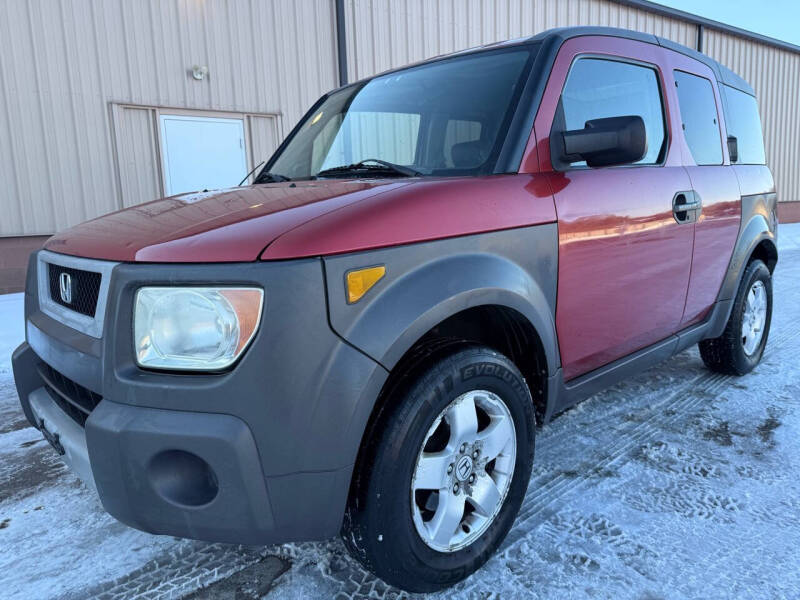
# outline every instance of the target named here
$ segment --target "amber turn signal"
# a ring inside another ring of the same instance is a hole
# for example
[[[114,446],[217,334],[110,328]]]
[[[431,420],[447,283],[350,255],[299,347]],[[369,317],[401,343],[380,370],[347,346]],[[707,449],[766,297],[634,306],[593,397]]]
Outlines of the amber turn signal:
[[[355,303],[363,297],[369,289],[371,289],[379,280],[383,278],[386,272],[386,267],[382,265],[353,270],[346,274],[347,299],[349,304]]]

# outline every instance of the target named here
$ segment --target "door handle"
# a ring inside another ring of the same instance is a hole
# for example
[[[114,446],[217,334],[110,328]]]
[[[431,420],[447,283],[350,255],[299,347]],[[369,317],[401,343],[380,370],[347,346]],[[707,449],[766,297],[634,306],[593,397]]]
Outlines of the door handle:
[[[691,201],[693,202],[688,202],[680,204],[674,204],[674,212],[685,212],[696,209],[700,207],[700,201]]]
[[[702,208],[702,204],[699,195],[693,190],[677,192],[673,199],[673,215],[677,223],[682,224],[692,223],[697,221],[698,215]]]

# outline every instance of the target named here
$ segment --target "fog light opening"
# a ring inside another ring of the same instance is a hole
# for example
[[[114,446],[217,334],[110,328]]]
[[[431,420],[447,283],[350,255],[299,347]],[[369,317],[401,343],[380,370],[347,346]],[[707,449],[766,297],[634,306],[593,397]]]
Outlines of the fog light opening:
[[[159,452],[150,462],[148,470],[150,482],[157,494],[171,503],[187,507],[199,507],[210,503],[218,495],[219,487],[217,478],[213,470],[207,462],[195,454],[180,450],[170,450]]]

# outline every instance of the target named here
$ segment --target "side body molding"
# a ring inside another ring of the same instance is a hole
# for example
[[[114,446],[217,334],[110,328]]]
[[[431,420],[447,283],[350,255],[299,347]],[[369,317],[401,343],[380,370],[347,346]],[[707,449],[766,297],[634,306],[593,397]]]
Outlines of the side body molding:
[[[557,224],[550,223],[529,227],[434,241],[346,255],[324,258],[331,326],[342,338],[390,370],[410,347],[429,330],[447,318],[466,309],[483,305],[498,305],[514,309],[526,318],[536,330],[545,350],[549,374],[553,374],[560,364],[555,325],[557,277]],[[350,270],[380,264],[386,265],[386,276],[356,304],[346,304],[345,275]]]

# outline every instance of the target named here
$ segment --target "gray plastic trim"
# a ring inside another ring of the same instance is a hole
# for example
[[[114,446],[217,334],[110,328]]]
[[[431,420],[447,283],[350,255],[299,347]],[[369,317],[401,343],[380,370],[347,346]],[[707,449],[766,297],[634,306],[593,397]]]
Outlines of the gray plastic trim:
[[[324,258],[328,293],[331,326],[344,339],[390,371],[407,350],[428,331],[446,319],[464,310],[478,306],[495,305],[513,309],[526,318],[537,332],[545,352],[549,374],[559,367],[559,355],[555,324],[558,236],[555,222],[522,228],[460,237]],[[376,264],[385,264],[387,274],[357,303],[348,305],[345,297],[344,272]]]
[[[61,458],[79,477],[86,484],[93,489],[96,489],[95,482],[90,463],[84,430],[62,410],[58,406],[45,388],[41,387],[32,391],[28,397],[29,405],[38,429],[42,420],[49,434],[57,435],[65,453]]]
[[[734,298],[739,285],[739,281],[754,250],[758,244],[765,240],[771,242],[777,251],[777,229],[776,210],[777,196],[775,192],[742,196],[740,229],[727,272],[718,297],[719,300],[728,300]]]
[[[102,338],[105,313],[112,270],[119,263],[82,258],[59,254],[43,250],[37,254],[38,294],[39,304],[41,311],[56,320],[74,329],[94,338]],[[50,297],[47,265],[50,264],[97,273],[101,274],[101,283],[94,317],[90,317],[71,310],[57,303]]]

